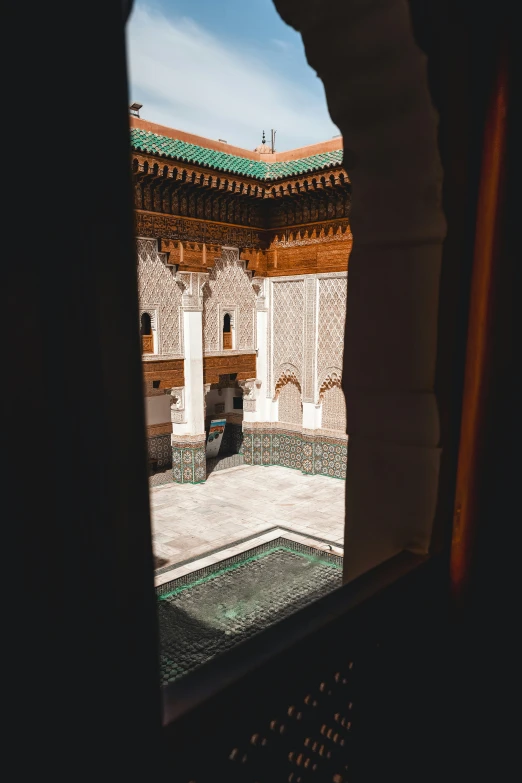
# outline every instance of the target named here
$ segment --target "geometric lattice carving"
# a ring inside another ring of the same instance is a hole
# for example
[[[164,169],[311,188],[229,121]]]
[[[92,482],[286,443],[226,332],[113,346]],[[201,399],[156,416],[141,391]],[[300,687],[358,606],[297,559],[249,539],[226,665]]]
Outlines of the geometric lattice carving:
[[[315,276],[307,276],[304,281],[305,293],[304,336],[304,357],[303,380],[303,401],[308,402],[315,403],[316,383],[316,353],[317,331],[316,317],[317,305],[316,301],[317,297],[317,280]]]
[[[340,382],[335,378],[331,386],[322,387],[321,397],[322,403],[322,421],[321,425],[322,429],[334,430],[345,433],[347,424],[346,419],[346,407],[344,394],[340,386]]]
[[[223,248],[221,257],[215,260],[215,264],[210,273],[208,282],[203,291],[203,316],[204,352],[220,351],[220,335],[223,329],[223,325],[220,321],[220,309],[224,313],[228,307],[234,307],[237,317],[234,325],[235,339],[235,348],[255,350],[256,295],[252,287],[250,274],[245,270],[244,262],[239,260],[239,251],[235,249]]]
[[[295,367],[297,380],[301,383],[303,368],[304,332],[304,282],[302,278],[298,280],[290,280],[274,281],[272,286],[273,296],[273,327],[272,331],[273,351],[272,365],[275,379],[279,378],[281,366],[289,363]]]
[[[342,367],[346,310],[347,288],[347,276],[342,277],[324,278],[319,279],[318,343],[317,374],[319,381],[328,367]]]
[[[137,239],[138,275],[138,292],[141,309],[153,313],[149,308],[153,305],[158,309],[158,345],[157,352],[164,357],[183,357],[181,317],[181,291],[170,271],[164,264],[160,255],[157,250],[157,241],[152,239]]]
[[[279,402],[278,411],[278,418],[280,422],[302,426],[302,419],[303,413],[301,389],[299,385],[294,379],[287,378],[285,383],[278,390],[278,398]]]

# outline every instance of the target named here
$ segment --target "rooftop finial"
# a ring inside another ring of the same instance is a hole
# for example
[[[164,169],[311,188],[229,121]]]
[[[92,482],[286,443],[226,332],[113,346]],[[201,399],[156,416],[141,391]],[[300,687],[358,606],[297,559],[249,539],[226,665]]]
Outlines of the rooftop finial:
[[[269,145],[267,145],[266,140],[265,132],[263,129],[262,135],[262,139],[261,144],[256,147],[254,151],[261,154],[267,154],[271,152],[272,151]]]

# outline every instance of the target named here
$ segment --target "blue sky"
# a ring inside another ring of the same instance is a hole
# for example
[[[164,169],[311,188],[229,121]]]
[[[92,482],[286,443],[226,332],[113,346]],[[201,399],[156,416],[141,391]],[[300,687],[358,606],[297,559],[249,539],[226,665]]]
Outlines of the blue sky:
[[[269,141],[271,127],[277,129],[276,148],[281,151],[328,139],[340,132],[329,117],[322,83],[306,61],[300,35],[286,25],[277,14],[271,0],[136,0],[127,28],[130,98],[143,104],[141,117],[165,125],[251,149],[260,143],[261,131],[265,130]]]

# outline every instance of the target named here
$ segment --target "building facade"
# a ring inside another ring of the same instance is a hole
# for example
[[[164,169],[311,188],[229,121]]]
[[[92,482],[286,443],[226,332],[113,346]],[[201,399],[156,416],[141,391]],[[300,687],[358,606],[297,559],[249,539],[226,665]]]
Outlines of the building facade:
[[[173,481],[195,483],[205,481],[208,469],[205,446],[211,419],[227,419],[220,453],[234,455],[247,464],[282,465],[310,473],[345,478],[347,453],[346,414],[341,382],[348,267],[352,239],[349,222],[350,182],[342,166],[341,138],[284,153],[273,152],[264,144],[251,152],[131,118],[132,168],[134,181],[141,333],[149,456],[159,468],[172,465]]]

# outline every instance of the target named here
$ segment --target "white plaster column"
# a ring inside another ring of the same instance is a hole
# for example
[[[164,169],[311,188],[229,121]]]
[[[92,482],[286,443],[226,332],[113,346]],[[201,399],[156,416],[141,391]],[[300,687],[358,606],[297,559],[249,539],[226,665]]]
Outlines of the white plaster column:
[[[270,421],[272,404],[268,381],[268,364],[269,360],[268,339],[269,295],[268,279],[256,277],[252,281],[252,285],[256,294],[256,334],[257,338],[256,353],[256,378],[260,385],[256,391],[256,406],[255,415],[244,415],[244,421]]]
[[[182,298],[183,318],[184,366],[184,412],[183,421],[173,423],[173,439],[187,435],[204,435],[205,431],[204,418],[205,405],[203,375],[203,328],[202,323],[203,305],[202,288],[209,276],[202,273],[182,272],[175,277],[184,290]]]
[[[303,402],[303,428],[308,430],[321,429],[321,405],[313,402]]]
[[[187,434],[197,434],[204,433],[204,397],[203,372],[202,310],[183,310],[183,316],[185,355],[184,364],[185,386],[186,391],[185,400]]]

